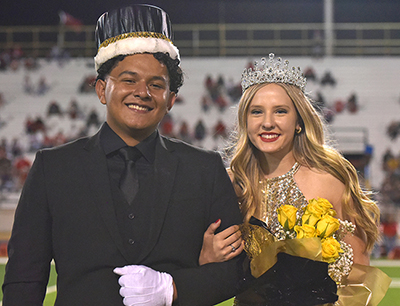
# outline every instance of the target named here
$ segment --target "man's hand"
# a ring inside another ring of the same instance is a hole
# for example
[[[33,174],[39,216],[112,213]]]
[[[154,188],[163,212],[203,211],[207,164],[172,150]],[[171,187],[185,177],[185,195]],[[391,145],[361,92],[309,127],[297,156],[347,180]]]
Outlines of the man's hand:
[[[148,267],[140,265],[130,265],[120,268],[115,268],[113,272],[121,276],[119,279],[119,283],[121,287],[120,291],[120,295],[124,297],[123,302],[125,306],[139,305],[160,306],[172,306],[174,290],[172,276],[168,273],[156,271]]]

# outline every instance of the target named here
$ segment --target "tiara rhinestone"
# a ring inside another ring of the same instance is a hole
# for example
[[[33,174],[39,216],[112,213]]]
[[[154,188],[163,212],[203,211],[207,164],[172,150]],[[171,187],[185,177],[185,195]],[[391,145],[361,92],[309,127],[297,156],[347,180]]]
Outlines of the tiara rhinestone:
[[[280,57],[274,60],[275,55],[271,52],[269,55],[269,60],[266,60],[266,58],[262,58],[260,63],[256,61],[254,64],[254,68],[248,68],[243,71],[242,76],[241,84],[243,92],[252,85],[266,83],[284,83],[294,85],[300,88],[304,92],[306,84],[306,79],[303,75],[300,67],[294,67],[290,68],[288,60],[283,61]]]

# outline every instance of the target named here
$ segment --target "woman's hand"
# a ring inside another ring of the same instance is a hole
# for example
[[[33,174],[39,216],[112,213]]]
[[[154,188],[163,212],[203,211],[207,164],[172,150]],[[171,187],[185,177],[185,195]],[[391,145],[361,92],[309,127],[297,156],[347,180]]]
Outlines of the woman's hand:
[[[221,221],[220,219],[210,225],[204,234],[203,244],[199,259],[199,264],[202,265],[209,263],[216,262],[223,262],[231,259],[235,257],[241,253],[244,246],[244,242],[241,237],[241,233],[238,225],[234,225],[217,234],[215,234],[216,229],[221,225]]]

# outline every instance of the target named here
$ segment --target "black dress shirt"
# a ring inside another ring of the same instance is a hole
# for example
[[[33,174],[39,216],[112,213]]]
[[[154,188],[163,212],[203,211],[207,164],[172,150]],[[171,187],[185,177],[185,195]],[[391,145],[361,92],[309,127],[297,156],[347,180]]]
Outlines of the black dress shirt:
[[[135,146],[143,155],[137,160],[135,165],[138,177],[140,187],[137,195],[133,201],[132,205],[128,204],[118,186],[120,179],[125,167],[125,162],[119,153],[119,149],[127,145],[109,126],[106,122],[102,127],[100,133],[100,143],[106,155],[109,174],[114,202],[114,208],[121,236],[128,252],[131,256],[133,262],[146,242],[148,237],[148,229],[146,229],[147,217],[151,208],[154,203],[148,203],[152,200],[150,195],[154,192],[154,172],[155,148],[158,132],[156,131],[143,141]]]

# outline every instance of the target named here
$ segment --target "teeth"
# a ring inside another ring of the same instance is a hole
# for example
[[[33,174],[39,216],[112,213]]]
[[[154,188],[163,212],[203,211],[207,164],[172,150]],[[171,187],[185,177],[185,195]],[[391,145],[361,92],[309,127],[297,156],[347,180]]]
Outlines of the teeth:
[[[271,139],[279,137],[277,136],[279,135],[273,134],[274,135],[267,134],[269,135],[265,134],[262,134],[261,137],[267,139]]]
[[[128,108],[142,111],[147,111],[148,109],[149,108],[145,107],[142,106],[129,104],[128,107]]]

